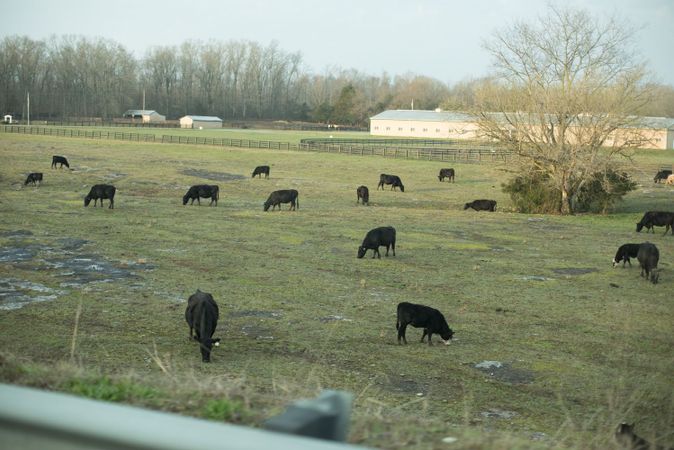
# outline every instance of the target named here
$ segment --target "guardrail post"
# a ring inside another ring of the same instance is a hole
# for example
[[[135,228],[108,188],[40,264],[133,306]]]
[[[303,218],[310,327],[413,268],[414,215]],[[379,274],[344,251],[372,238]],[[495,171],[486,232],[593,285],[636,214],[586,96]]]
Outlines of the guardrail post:
[[[336,441],[345,442],[348,434],[348,427],[353,397],[351,393],[343,391],[325,390],[317,399],[309,400],[300,400],[289,406],[285,412],[266,421],[265,428],[274,431]]]

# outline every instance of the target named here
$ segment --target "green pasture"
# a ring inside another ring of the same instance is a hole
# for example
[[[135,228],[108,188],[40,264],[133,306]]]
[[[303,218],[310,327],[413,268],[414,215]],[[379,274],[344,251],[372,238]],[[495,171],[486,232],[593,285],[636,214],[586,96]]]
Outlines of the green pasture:
[[[356,394],[350,442],[384,448],[617,448],[611,436],[619,421],[635,422],[637,431],[660,444],[674,444],[674,238],[658,227],[655,234],[635,233],[635,224],[646,209],[674,210],[674,188],[652,182],[652,168],[666,163],[671,155],[655,152],[638,153],[629,171],[640,184],[610,215],[551,216],[516,214],[499,185],[507,179],[509,166],[493,164],[455,164],[456,184],[438,182],[437,172],[449,163],[303,152],[218,148],[0,134],[0,246],[0,303],[15,295],[56,297],[0,312],[0,379],[11,382],[255,426],[294,399],[316,395],[321,388],[344,389]],[[450,346],[420,344],[421,330],[408,328],[408,346],[396,344],[395,307],[401,300],[430,305],[443,311],[456,337]],[[184,315],[186,298],[197,289],[212,293],[221,308],[217,336],[223,339],[208,365],[201,363],[198,347],[189,340]],[[618,245],[648,240],[660,248],[660,283],[654,286],[640,278],[636,260],[631,268],[610,267]],[[356,259],[357,248],[368,229],[385,225],[397,228],[396,257]],[[219,184],[219,206],[182,206],[181,197],[192,184]],[[83,207],[83,196],[97,182],[116,185],[115,209]],[[276,189],[298,189],[298,211],[263,212],[262,203]],[[92,259],[91,271],[113,266],[129,276],[83,282],[66,265]],[[399,174],[405,185],[405,193],[376,189],[379,173]],[[496,213],[463,211],[463,204],[479,197],[498,200]],[[51,155],[67,155],[73,170],[51,170]],[[356,205],[356,187],[363,184],[370,188],[370,206]],[[44,172],[44,184],[38,188],[23,185],[27,172]],[[270,179],[251,179],[252,168],[265,163],[271,166]],[[270,132],[259,139],[288,141],[299,132]],[[486,360],[502,362],[500,370],[478,370],[475,365]],[[448,435],[459,439],[451,445],[441,442]]]

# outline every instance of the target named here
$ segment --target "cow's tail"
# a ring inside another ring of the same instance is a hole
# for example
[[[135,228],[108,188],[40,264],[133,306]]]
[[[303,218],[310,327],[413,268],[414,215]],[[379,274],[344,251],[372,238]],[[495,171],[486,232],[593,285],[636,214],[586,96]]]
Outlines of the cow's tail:
[[[298,192],[296,199],[296,209],[299,209],[299,194]]]
[[[216,186],[215,193],[215,201],[217,202],[219,199],[219,188],[220,187]]]

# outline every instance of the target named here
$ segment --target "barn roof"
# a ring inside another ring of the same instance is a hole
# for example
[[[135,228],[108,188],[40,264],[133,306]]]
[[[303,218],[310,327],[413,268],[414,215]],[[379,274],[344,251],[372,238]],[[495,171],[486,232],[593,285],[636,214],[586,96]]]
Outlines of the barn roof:
[[[159,114],[154,110],[139,110],[131,109],[126,111],[123,115],[124,116],[137,116],[146,115]]]
[[[472,121],[475,119],[468,114],[459,112],[449,111],[412,110],[387,110],[370,118],[372,120],[403,120],[416,121],[439,122],[463,122]]]
[[[187,115],[182,118],[190,118],[194,121],[209,122],[221,122],[223,121],[219,117],[213,116],[190,115]]]

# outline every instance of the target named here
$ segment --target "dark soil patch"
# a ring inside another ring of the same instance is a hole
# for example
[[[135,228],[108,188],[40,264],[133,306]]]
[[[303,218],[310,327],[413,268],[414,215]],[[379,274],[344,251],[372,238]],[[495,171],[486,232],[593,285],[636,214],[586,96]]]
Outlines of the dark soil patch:
[[[597,272],[597,269],[593,268],[556,268],[551,270],[558,275],[570,275],[574,276]]]
[[[14,243],[10,246],[0,249],[0,266],[7,264],[15,270],[52,272],[59,282],[61,287],[77,287],[92,283],[112,282],[122,280],[141,280],[136,270],[152,270],[156,266],[143,262],[113,262],[99,255],[81,252],[90,241],[74,238],[57,239],[54,247],[46,245],[23,241]],[[14,278],[10,279],[0,279],[0,309],[16,309],[32,302],[54,300],[65,293],[40,284]],[[21,230],[4,233],[16,239],[30,237],[32,233]]]
[[[180,171],[182,174],[206,179],[210,180],[221,181],[237,181],[246,179],[247,177],[239,174],[235,174],[220,172],[213,172],[205,170],[199,169],[188,168]]]
[[[534,381],[534,373],[531,371],[523,369],[519,369],[513,368],[511,364],[493,361],[494,364],[485,364],[485,362],[473,366],[478,370],[499,381],[512,384],[528,384]]]

